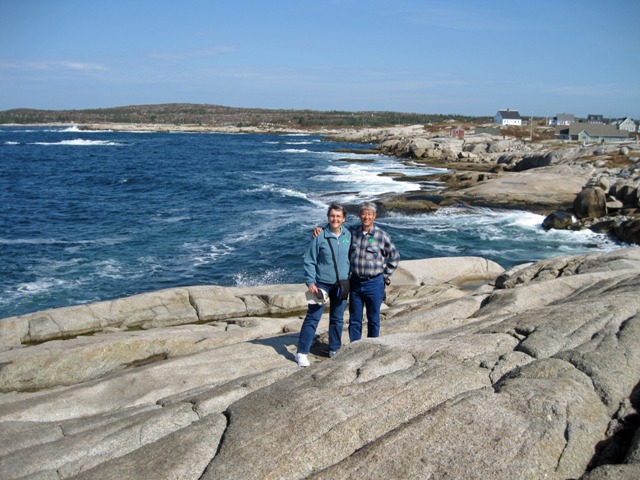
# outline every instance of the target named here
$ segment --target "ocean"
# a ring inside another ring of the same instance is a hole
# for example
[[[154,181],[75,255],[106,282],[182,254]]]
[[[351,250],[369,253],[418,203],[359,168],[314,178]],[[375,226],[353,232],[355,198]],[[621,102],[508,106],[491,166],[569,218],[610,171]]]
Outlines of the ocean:
[[[387,194],[420,190],[419,176],[437,171],[367,151],[371,145],[330,142],[317,135],[246,134],[82,131],[75,127],[43,128],[1,126],[0,137],[0,319],[45,309],[112,299],[160,289],[192,285],[247,286],[282,283],[303,283],[302,258],[313,227],[326,222],[326,208],[333,200],[352,205]],[[482,256],[505,267],[558,255],[609,251],[625,246],[593,232],[544,231],[540,226],[545,217],[523,211],[458,207],[422,214],[391,213],[378,216],[377,223],[390,233],[404,260],[450,256]],[[350,214],[346,224],[358,224],[357,215]],[[404,181],[393,180],[392,174],[403,174]],[[360,149],[363,153],[340,153]]]

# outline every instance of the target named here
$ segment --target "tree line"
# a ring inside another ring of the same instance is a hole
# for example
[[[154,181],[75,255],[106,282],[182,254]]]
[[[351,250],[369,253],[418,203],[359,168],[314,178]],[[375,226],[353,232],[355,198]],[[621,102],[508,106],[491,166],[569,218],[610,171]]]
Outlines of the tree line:
[[[292,110],[239,108],[202,104],[159,104],[76,110],[59,110],[13,109],[0,112],[0,124],[36,124],[59,123],[94,124],[107,123],[134,123],[188,125],[215,125],[257,126],[266,124],[287,125],[301,128],[328,127],[380,127],[396,125],[438,123],[450,120],[458,122],[479,122],[490,121],[492,117],[476,117],[454,114],[427,114],[380,111],[363,111],[359,112],[343,111]]]

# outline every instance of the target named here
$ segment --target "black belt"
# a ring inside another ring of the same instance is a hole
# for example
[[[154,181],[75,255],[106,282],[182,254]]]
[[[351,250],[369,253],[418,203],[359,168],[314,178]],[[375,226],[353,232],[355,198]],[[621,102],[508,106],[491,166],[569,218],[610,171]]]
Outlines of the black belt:
[[[364,276],[354,275],[356,278],[362,281],[367,281],[378,277],[382,275],[382,273],[371,276]]]

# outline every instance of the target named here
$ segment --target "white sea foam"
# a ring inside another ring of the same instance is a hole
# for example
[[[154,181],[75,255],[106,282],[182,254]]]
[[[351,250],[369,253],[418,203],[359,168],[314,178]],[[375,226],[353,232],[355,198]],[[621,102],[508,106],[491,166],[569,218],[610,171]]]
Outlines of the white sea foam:
[[[233,277],[234,285],[238,287],[248,287],[266,285],[280,284],[284,283],[287,276],[286,270],[281,268],[275,268],[277,269],[268,270],[264,272],[256,273],[249,273],[243,272],[234,274]]]
[[[17,145],[21,144],[19,142],[11,141],[7,141],[2,144],[7,145]]]
[[[75,146],[122,146],[125,144],[111,141],[89,140],[81,139],[77,139],[69,140],[65,140],[57,142],[33,142],[32,145],[38,145],[49,146],[56,145]]]
[[[453,253],[466,251],[471,248],[475,255],[530,261],[532,255],[537,259],[555,255],[560,251],[567,254],[576,254],[592,251],[608,252],[620,247],[606,235],[595,233],[587,229],[579,231],[557,230],[545,231],[542,227],[544,216],[525,211],[511,210],[493,210],[481,208],[445,208],[433,213],[410,216],[412,215],[390,213],[379,223],[389,225],[398,230],[406,231],[409,236],[413,230],[417,236],[416,242],[423,242],[438,251]],[[516,250],[511,249],[513,245],[518,245]],[[485,248],[477,248],[484,244]],[[499,248],[492,248],[493,244]]]
[[[69,132],[79,132],[84,134],[103,133],[112,133],[115,131],[108,129],[98,129],[84,130],[78,129],[76,130],[69,130]],[[131,132],[129,133],[133,133],[135,132]]]
[[[41,130],[21,130],[20,132],[24,133],[31,132],[68,133],[106,133],[113,132],[113,130],[107,130],[109,129],[101,130],[83,130],[76,126],[69,126],[71,127],[49,128]]]
[[[248,192],[258,192],[262,191],[275,194],[284,197],[298,198],[309,202],[315,205],[324,206],[325,204],[319,200],[315,198],[311,197],[307,194],[303,192],[291,188],[281,187],[271,184],[265,184],[256,189],[247,191]]]
[[[236,249],[228,245],[223,244],[219,245],[213,245],[209,243],[183,243],[180,248],[185,254],[192,266],[198,266],[213,263],[221,257],[231,254]]]
[[[109,259],[94,263],[94,269],[96,276],[103,278],[118,279],[128,278],[128,279],[137,277],[130,272],[123,272],[123,267],[120,262],[113,259]]]
[[[86,262],[86,259],[78,257],[76,257],[66,260],[57,260],[47,259],[42,261],[39,266],[43,272],[51,273],[53,271],[70,269],[78,266]]]
[[[444,252],[448,254],[455,254],[460,252],[461,251],[460,247],[459,247],[455,245],[437,245],[433,248],[438,251]]]
[[[395,227],[401,229],[405,228],[409,229],[414,228],[429,230],[433,229],[455,231],[462,227],[477,229],[480,233],[493,230],[497,231],[510,227],[528,230],[530,235],[532,230],[540,230],[544,217],[530,212],[514,210],[493,210],[485,208],[474,208],[452,207],[440,209],[435,212],[416,215],[409,215],[394,213],[388,215],[389,221],[393,222]]]
[[[280,187],[273,185],[266,184],[258,189],[261,190],[276,193],[283,196],[288,197],[293,197],[308,200],[307,194],[303,192],[289,188]]]
[[[368,160],[373,162],[362,164],[357,164],[363,167],[386,173],[399,173],[407,177],[416,176],[422,176],[432,174],[449,172],[449,170],[445,168],[430,167],[422,166],[417,164],[409,165],[399,161],[397,158],[379,154],[365,154],[349,153],[325,152],[321,154],[330,156],[333,162],[340,162],[345,160],[348,165],[348,160]]]
[[[275,141],[271,140],[269,141],[265,141],[262,143],[269,145],[311,145],[322,141],[318,139],[311,139],[309,140],[286,141],[279,140]],[[315,153],[310,151],[309,151],[308,151],[302,153],[306,153]]]
[[[183,221],[190,220],[193,218],[191,215],[185,214],[186,209],[180,208],[176,209],[170,209],[170,210],[157,213],[153,219],[154,222],[163,223],[175,223]]]
[[[381,154],[347,152],[324,151],[326,152],[317,152],[317,154],[324,157],[328,157],[329,159],[334,161],[341,160],[356,160],[360,159],[371,160],[387,160],[391,158]]]
[[[183,221],[191,220],[193,218],[190,216],[175,216],[173,217],[159,218],[155,221],[162,223],[175,223]]]
[[[301,153],[315,153],[307,149],[296,149],[292,148],[290,149],[286,149],[280,150],[280,152],[285,153],[292,153],[296,154]]]
[[[246,231],[234,235],[230,237],[225,238],[223,244],[229,245],[239,243],[243,243],[251,240],[254,234],[253,232]]]
[[[68,283],[63,280],[54,278],[43,278],[35,281],[20,283],[15,286],[15,293],[21,296],[28,295],[35,295],[44,293],[62,288]]]
[[[163,272],[167,270],[167,265],[154,256],[145,256],[137,258],[146,268],[146,276],[153,275]]]
[[[383,194],[390,193],[403,193],[420,190],[420,185],[414,182],[402,181],[398,181],[389,176],[382,176],[387,169],[377,167],[370,164],[347,164],[345,165],[332,165],[327,168],[327,172],[331,175],[322,175],[314,177],[314,180],[329,182],[341,182],[348,185],[348,190],[358,192],[354,194],[347,194],[342,201],[349,202],[375,198]]]

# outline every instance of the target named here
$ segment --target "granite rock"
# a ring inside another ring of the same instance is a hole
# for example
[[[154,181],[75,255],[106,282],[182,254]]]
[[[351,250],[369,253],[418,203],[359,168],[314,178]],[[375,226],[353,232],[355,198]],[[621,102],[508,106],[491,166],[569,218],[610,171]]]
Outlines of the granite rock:
[[[481,258],[403,261],[389,288],[382,321],[382,336],[349,343],[345,330],[343,348],[330,360],[322,350],[328,322],[323,316],[307,369],[300,369],[293,360],[302,314],[298,296],[303,289],[277,286],[224,290],[200,287],[191,295],[202,307],[193,309],[196,323],[154,326],[139,331],[107,330],[95,320],[79,322],[96,325],[97,333],[47,340],[38,344],[22,343],[32,319],[12,320],[12,327],[0,331],[0,336],[10,337],[0,358],[3,390],[0,395],[0,478],[34,478],[173,478],[196,479],[229,478],[416,478],[575,479],[635,478],[640,464],[638,423],[640,358],[640,246],[602,254],[556,257],[506,270]],[[138,318],[146,318],[138,298],[133,306]],[[219,317],[209,295],[221,299]],[[243,316],[226,317],[243,303]],[[252,309],[274,313],[254,315]],[[150,295],[149,307],[158,304]]]

